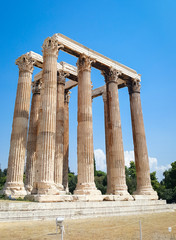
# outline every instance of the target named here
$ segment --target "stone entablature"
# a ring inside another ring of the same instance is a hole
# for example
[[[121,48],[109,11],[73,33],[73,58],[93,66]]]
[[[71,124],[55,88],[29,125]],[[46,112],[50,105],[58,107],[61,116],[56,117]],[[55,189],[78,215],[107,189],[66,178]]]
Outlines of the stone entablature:
[[[94,181],[93,142],[92,113],[92,99],[102,95],[104,103],[105,136],[107,168],[107,179],[108,183],[106,200],[114,199],[119,200],[148,199],[157,199],[157,194],[151,187],[149,164],[145,134],[140,95],[140,86],[141,77],[137,72],[90,49],[60,34],[55,34],[54,36],[46,38],[42,47],[43,57],[40,55],[31,51],[23,55],[16,60],[19,70],[19,76],[14,115],[9,156],[7,180],[5,187],[3,191],[7,195],[17,196],[32,195],[34,199],[40,201],[62,199],[58,195],[63,195],[69,192],[68,185],[69,131],[69,109],[70,89],[78,85],[78,116],[77,139],[78,181],[76,189],[74,193],[74,198],[82,199],[82,195],[89,195],[91,200],[103,199],[100,191],[96,189]],[[128,192],[125,177],[125,165],[119,103],[118,90],[124,87],[128,87],[130,102],[135,158],[137,177],[137,189],[133,198]],[[91,72],[92,66],[102,71],[104,77],[105,85],[92,91]],[[78,57],[77,68],[64,62],[57,63],[59,49]],[[26,172],[27,176],[24,189],[23,178],[23,173],[25,158],[26,144],[27,142],[27,155]],[[32,78],[32,74],[34,66],[42,68],[42,71],[35,75],[34,82],[31,82]],[[32,98],[31,111],[30,111],[30,104],[31,84],[33,94]],[[28,128],[28,122],[29,110],[30,114],[29,131]],[[27,129],[28,131],[28,141],[27,140]],[[71,79],[66,82],[66,78]]]
[[[63,51],[67,52],[77,57],[79,57],[80,54],[83,54],[92,59],[97,60],[93,63],[93,67],[94,67],[100,70],[104,70],[104,68],[111,68],[111,67],[117,70],[117,71],[121,71],[125,76],[135,79],[141,80],[141,76],[134,70],[113,60],[110,59],[97,52],[93,51],[92,49],[88,48],[77,42],[61,34],[58,33],[53,35],[53,36],[59,43],[59,44],[63,45]]]

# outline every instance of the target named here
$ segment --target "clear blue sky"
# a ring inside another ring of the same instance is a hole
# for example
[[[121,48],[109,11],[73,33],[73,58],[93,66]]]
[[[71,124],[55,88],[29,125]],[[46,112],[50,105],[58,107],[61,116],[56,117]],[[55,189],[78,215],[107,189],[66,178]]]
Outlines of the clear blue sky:
[[[31,50],[41,54],[41,47],[43,42],[46,37],[51,36],[55,33],[61,33],[75,40],[100,53],[132,68],[142,75],[141,90],[141,96],[149,156],[157,159],[158,166],[165,166],[176,160],[176,109],[175,105],[176,93],[176,0],[149,0],[145,1],[137,0],[118,0],[76,1],[37,0],[23,1],[19,0],[15,1],[1,1],[1,13],[0,15],[1,27],[0,49],[1,47],[0,62],[1,92],[0,97],[0,161],[2,169],[7,167],[11,131],[18,76],[18,68],[15,64],[15,59],[21,55]],[[131,123],[130,119],[129,98],[127,88],[119,91],[121,117],[124,147],[125,152],[133,150]],[[102,149],[105,153],[104,134],[104,126],[103,103],[101,96],[93,101],[94,149]],[[70,102],[70,164],[71,170],[76,171],[76,138],[77,116],[77,99],[76,94],[77,88],[72,90]],[[92,81],[95,88],[104,84],[103,77],[98,70],[92,70]],[[65,53],[60,52],[58,61],[65,61],[75,65],[77,59]],[[40,70],[35,69],[34,74]]]

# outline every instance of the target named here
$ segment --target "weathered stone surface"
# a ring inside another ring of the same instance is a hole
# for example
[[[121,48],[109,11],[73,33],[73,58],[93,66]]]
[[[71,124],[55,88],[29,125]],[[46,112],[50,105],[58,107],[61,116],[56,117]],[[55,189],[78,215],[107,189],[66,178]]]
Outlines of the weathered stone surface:
[[[39,161],[38,165],[37,180],[34,185],[35,187],[33,193],[51,195],[59,193],[54,183],[54,166],[55,148],[56,126],[56,110],[57,88],[57,69],[58,47],[58,42],[51,38],[47,38],[44,42],[43,47],[43,56],[44,60],[43,65],[43,82],[41,98],[42,109],[41,118],[41,124],[39,128],[38,139],[39,142],[37,150],[37,161]]]
[[[33,82],[32,87],[32,94],[33,92],[31,107],[30,116],[29,129],[28,133],[27,150],[26,170],[25,173],[26,176],[25,181],[25,188],[28,194],[30,194],[33,188],[33,183],[35,179],[35,174],[36,154],[37,137],[38,125],[39,122],[38,122],[40,106],[40,93],[41,85],[40,80]]]
[[[78,71],[78,116],[77,139],[77,149],[78,171],[78,182],[76,188],[74,192],[75,195],[86,194],[100,195],[102,193],[96,189],[94,181],[94,171],[93,148],[93,139],[92,116],[92,105],[91,88],[92,90],[90,73],[91,69],[91,64],[92,60],[84,55],[80,55],[79,59],[77,63]]]
[[[135,201],[136,200],[157,200],[158,198],[157,193],[153,191],[154,193],[153,195],[151,190],[151,194],[149,195],[150,194],[143,195],[145,194],[141,195],[134,195],[136,194],[132,195]]]
[[[34,61],[26,54],[17,59],[16,62],[19,68],[19,77],[15,105],[11,137],[8,164],[7,178],[4,190],[4,194],[8,196],[10,195],[17,196],[23,196],[27,194],[24,188],[23,179],[24,167],[26,147],[27,137],[27,133],[29,113],[30,104],[31,88],[31,83],[33,68]]]
[[[62,43],[64,47],[64,51],[68,52],[72,54],[77,57],[81,54],[84,54],[89,57],[96,60],[93,66],[94,66],[98,69],[102,70],[102,66],[106,67],[104,68],[110,68],[112,67],[117,70],[115,71],[120,71],[124,74],[123,75],[129,76],[132,78],[136,78],[140,80],[140,75],[137,74],[137,72],[130,68],[126,66],[108,58],[97,52],[91,49],[86,47],[79,43],[74,41],[71,39],[61,34],[58,33],[53,35],[53,36],[61,45]]]
[[[10,148],[7,181],[3,192],[7,195],[23,197],[26,193],[23,183],[23,175],[27,133],[30,98],[31,77],[34,65],[44,69],[35,77],[35,94],[33,91],[28,138],[27,151],[26,178],[26,189],[30,193],[32,189],[32,197],[37,201],[108,201],[125,201],[137,199],[157,199],[157,194],[151,187],[149,165],[140,97],[140,75],[133,70],[101,55],[71,40],[60,34],[55,34],[54,36],[45,40],[43,46],[43,57],[38,54],[30,52],[16,60],[19,67],[19,79],[15,106]],[[93,140],[92,117],[92,98],[102,95],[104,100],[107,173],[107,195],[102,196],[100,191],[96,189],[94,181]],[[137,174],[137,189],[133,197],[128,193],[125,178],[125,167],[121,125],[118,94],[118,89],[128,85],[130,97],[130,103],[133,133],[135,159]],[[73,196],[65,194],[68,189],[68,164],[69,130],[68,90],[77,85],[78,81],[78,117],[77,138],[78,182]],[[106,85],[92,91],[91,78],[90,79],[91,64],[96,68],[103,71],[106,81]],[[76,68],[64,62],[57,63],[58,51],[59,47],[79,58]],[[65,73],[68,69],[70,81],[65,85]],[[40,84],[36,84],[41,78],[42,86],[39,96],[39,88]],[[58,74],[58,83],[57,80],[57,70],[59,70]],[[64,91],[66,95],[64,103]]]
[[[104,116],[105,132],[105,138],[106,154],[106,158],[107,174],[107,189],[106,193],[109,194],[113,193],[112,192],[111,187],[111,178],[110,173],[111,175],[111,171],[110,166],[111,168],[109,157],[109,144],[108,127],[108,118],[107,101],[107,95],[106,88],[104,88],[104,92],[102,96],[103,97],[104,107]]]
[[[63,168],[64,148],[64,93],[65,79],[66,75],[65,72],[61,71],[58,72],[57,81],[57,99],[56,118],[56,138],[55,153],[54,172],[54,181],[56,185],[56,186],[59,190],[63,190],[63,184],[62,186],[63,176]]]
[[[65,93],[64,110],[64,150],[63,167],[63,183],[64,189],[67,193],[69,192],[68,183],[68,176],[69,158],[69,106],[70,92],[66,90]]]
[[[62,202],[47,203],[41,202],[43,203],[29,202],[0,202],[0,222],[14,221],[35,220],[47,220],[56,219],[56,217],[73,218],[81,218],[102,216],[116,216],[131,215],[148,213],[169,212],[174,212],[174,208],[175,208],[174,204],[167,205],[165,200],[155,200],[151,201],[149,200],[127,201],[116,201],[90,202],[92,201],[84,202],[86,201],[80,202],[69,202],[69,195],[68,197],[68,201]]]
[[[149,162],[148,155],[146,140],[144,127],[142,109],[141,105],[140,92],[140,85],[139,81],[135,80],[128,82],[128,86],[130,98],[131,119],[132,123],[133,137],[134,146],[135,160],[136,169],[137,181],[137,189],[134,195],[151,195],[149,198],[156,199],[158,199],[157,193],[153,190],[151,183],[150,176]],[[148,198],[147,196],[145,197]]]
[[[107,98],[106,102],[107,104],[105,111],[107,114],[107,119],[105,118],[106,132],[105,131],[106,137],[107,150],[108,156],[107,161],[108,172],[107,170],[108,176],[107,178],[108,182],[108,193],[119,195],[120,199],[125,200],[127,197],[128,199],[132,198],[127,191],[127,188],[125,176],[125,167],[124,154],[122,136],[119,103],[117,86],[118,82],[118,78],[121,73],[116,71],[115,69],[111,69],[108,71],[102,72],[105,77],[106,84]]]

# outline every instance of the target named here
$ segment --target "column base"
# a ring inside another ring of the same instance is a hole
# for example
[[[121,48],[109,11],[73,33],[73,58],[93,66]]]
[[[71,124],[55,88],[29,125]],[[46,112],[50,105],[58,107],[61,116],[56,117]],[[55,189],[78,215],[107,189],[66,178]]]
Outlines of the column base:
[[[110,194],[114,195],[115,199],[115,200],[126,201],[130,200],[134,200],[132,196],[131,196],[127,190],[127,185],[125,184],[121,185],[112,185],[111,189],[108,190],[111,190],[111,193],[107,193]]]
[[[64,191],[64,188],[62,184],[58,183],[54,185],[56,186],[56,188],[60,191]]]
[[[95,183],[78,183],[74,192],[74,195],[101,195],[101,191],[96,188]]]
[[[154,191],[152,187],[145,187],[147,188],[142,188],[138,189],[133,193],[133,197],[136,199],[134,200],[143,199],[158,200],[158,195],[156,191]]]
[[[124,201],[130,201],[134,200],[132,196],[131,196],[127,190],[115,190],[114,195],[114,200],[117,201],[117,200]]]
[[[25,189],[27,193],[27,195],[30,195],[33,189],[33,186],[29,185],[25,185]]]
[[[68,194],[70,193],[69,190],[68,186],[65,190],[67,195]]]
[[[2,194],[3,194],[8,197],[15,198],[15,199],[18,198],[24,198],[27,194],[26,189],[25,191],[24,185],[23,183],[19,183],[21,184],[14,182],[7,182],[5,185],[4,189],[2,190]]]
[[[65,194],[65,191],[63,191],[63,187],[61,184],[62,188],[61,188],[55,184],[54,183],[44,182],[37,182],[39,183],[34,183],[34,187],[31,194],[34,195],[56,195]]]

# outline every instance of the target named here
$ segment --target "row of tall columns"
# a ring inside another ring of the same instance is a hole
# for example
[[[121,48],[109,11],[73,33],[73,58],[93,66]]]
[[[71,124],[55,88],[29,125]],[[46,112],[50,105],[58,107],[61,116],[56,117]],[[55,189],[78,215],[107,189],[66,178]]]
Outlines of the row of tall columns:
[[[127,82],[129,92],[130,100],[131,120],[132,124],[133,140],[134,145],[135,163],[136,167],[137,183],[137,188],[135,193],[133,194],[140,195],[153,195],[153,199],[158,199],[157,194],[153,189],[151,183],[150,176],[150,172],[148,154],[146,140],[144,125],[143,118],[141,102],[140,93],[140,89],[141,87],[139,81],[136,80]]]
[[[56,146],[61,148],[55,150],[54,169],[54,182],[57,188],[61,192],[64,188],[68,193],[68,169],[66,171],[66,165],[68,167],[68,147],[69,137],[68,130],[69,126],[68,115],[69,95],[70,91],[64,91],[65,80],[66,74],[63,79],[63,72],[58,72],[57,85],[57,108],[56,113],[57,111],[56,118]],[[42,102],[36,101],[36,95],[39,100],[43,93],[42,80],[33,83],[33,88],[32,90],[33,94],[31,108],[31,112],[28,137],[27,150],[26,173],[26,177],[25,186],[28,191],[28,193],[37,194],[38,189],[37,188],[37,182],[39,181],[38,174],[41,170],[41,165],[42,163],[39,158],[36,157],[36,152],[39,152],[41,149],[41,138],[38,137],[38,133],[42,131],[41,126],[42,106]],[[32,134],[32,139],[36,139],[32,143],[33,148],[30,148],[31,144],[31,138],[30,129],[33,129]],[[64,178],[65,179],[61,179],[63,174]],[[34,154],[35,158],[32,158]]]
[[[119,103],[118,92],[118,78],[121,73],[116,71],[115,69],[109,69],[111,70],[102,72],[105,78],[106,86],[106,96],[104,96],[105,107],[105,125],[106,129],[105,133],[106,141],[107,161],[107,165],[108,171],[107,170],[108,178],[109,182],[107,188],[107,192],[110,194],[118,195],[126,199],[130,199],[131,197],[128,192],[127,189],[125,173],[125,165],[124,154],[122,134]]]
[[[125,167],[123,146],[121,126],[119,105],[118,94],[118,75],[121,74],[112,69],[108,72],[102,72],[105,77],[106,86],[106,90],[103,94],[104,107],[105,129],[106,156],[107,166],[107,194],[118,194],[122,191],[122,194],[126,195],[127,188],[125,178]],[[136,80],[128,81],[127,84],[129,92],[130,100],[130,106],[133,136],[135,159],[136,170],[137,180],[137,188],[134,194],[137,195],[152,195],[151,199],[157,199],[157,193],[153,189],[151,184],[149,164],[147,147],[144,126],[143,118],[140,95],[140,83]]]
[[[19,196],[23,196],[32,191],[33,194],[56,194],[61,190],[63,190],[63,164],[68,165],[68,143],[66,143],[69,139],[68,132],[66,130],[67,136],[63,138],[64,130],[61,128],[64,127],[64,107],[66,110],[67,122],[66,127],[68,127],[68,114],[69,92],[68,92],[64,102],[64,93],[65,77],[62,72],[60,72],[57,80],[57,70],[58,42],[57,42],[51,38],[45,40],[43,47],[44,58],[43,69],[43,74],[42,81],[33,82],[32,89],[33,94],[32,98],[28,137],[28,143],[27,140],[27,135],[28,123],[30,104],[31,86],[33,67],[34,61],[26,54],[17,59],[16,63],[19,67],[19,76],[16,99],[13,122],[9,155],[7,179],[3,192],[7,195]],[[25,189],[23,182],[24,165],[25,161],[26,147],[27,149],[26,170]],[[64,185],[68,192],[68,179],[64,178]],[[64,151],[64,138],[66,147]],[[59,163],[60,169],[56,168]],[[64,154],[65,154],[64,164],[63,162]],[[55,151],[57,144],[58,150]],[[59,150],[62,153],[57,154]]]
[[[33,94],[31,108],[30,125],[29,127],[27,149],[26,180],[26,190],[32,194],[47,195],[56,195],[65,193],[68,189],[68,162],[69,132],[68,119],[69,115],[68,110],[69,92],[64,92],[66,72],[60,71],[57,77],[57,65],[58,51],[60,47],[55,39],[51,38],[47,38],[44,42],[43,47],[43,71],[42,82],[35,82],[33,86]],[[84,54],[80,54],[77,64],[78,74],[78,106],[77,147],[78,175],[78,182],[74,194],[81,195],[100,195],[101,193],[96,187],[94,181],[93,133],[92,118],[92,97],[91,64],[94,60]],[[29,110],[30,104],[31,82],[34,61],[27,54],[16,60],[19,67],[19,76],[12,131],[9,157],[7,181],[3,192],[7,195],[26,195],[23,182],[23,175],[26,147]],[[103,72],[106,84],[106,91],[103,96],[104,101],[107,171],[107,194],[112,194],[120,196],[124,200],[129,200],[133,198],[128,194],[125,176],[125,165],[121,125],[118,92],[118,80],[121,73],[111,68]],[[127,81],[130,97],[130,104],[133,134],[134,147],[137,177],[137,187],[136,194],[147,195],[153,195],[156,200],[157,194],[153,191],[150,180],[150,175],[145,134],[142,113],[140,97],[140,86],[138,80]]]

